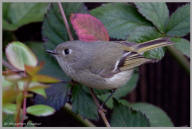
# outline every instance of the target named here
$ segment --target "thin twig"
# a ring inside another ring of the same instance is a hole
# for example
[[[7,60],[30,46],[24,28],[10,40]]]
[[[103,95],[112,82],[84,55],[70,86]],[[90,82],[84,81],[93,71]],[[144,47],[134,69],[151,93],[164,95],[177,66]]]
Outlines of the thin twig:
[[[90,88],[90,91],[95,103],[96,103],[97,106],[99,110],[98,111],[106,126],[109,127],[110,127],[110,125],[106,117],[104,112],[103,111],[100,107],[101,107],[99,103],[99,102],[94,94],[93,89]],[[62,16],[64,21],[65,26],[66,26],[69,37],[72,42],[73,39],[72,34],[67,20],[65,14],[64,9],[63,11],[62,5],[59,1],[58,4],[58,5]]]
[[[66,17],[65,14],[64,10],[62,6],[61,2],[58,2],[58,4],[62,17],[66,27],[70,40],[74,40],[72,36],[72,35],[68,22]]]
[[[27,80],[25,83],[23,93],[23,98],[24,96],[23,103],[23,107],[22,111],[23,109],[23,114],[22,118],[21,123],[23,123],[26,115],[26,109],[27,101],[28,89],[30,82],[30,80]]]
[[[106,127],[110,127],[110,125],[106,117],[104,111],[103,113],[103,109],[99,108],[102,106],[99,104],[99,102],[97,98],[94,93],[93,89],[91,88],[89,88],[90,90],[91,95],[95,103],[98,108],[98,111],[106,126]]]

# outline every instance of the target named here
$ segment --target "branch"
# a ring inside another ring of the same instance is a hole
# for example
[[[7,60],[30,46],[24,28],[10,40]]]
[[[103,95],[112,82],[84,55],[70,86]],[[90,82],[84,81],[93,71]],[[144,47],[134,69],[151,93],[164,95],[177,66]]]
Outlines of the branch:
[[[96,127],[92,122],[87,119],[82,118],[80,115],[75,114],[72,110],[72,108],[70,104],[66,103],[64,107],[63,108],[63,109],[78,121],[83,125],[87,127]]]
[[[65,14],[64,10],[62,6],[61,2],[58,2],[58,4],[62,17],[67,30],[69,37],[71,41],[74,40],[72,36],[72,35],[68,22],[66,17]]]
[[[99,104],[99,102],[97,98],[94,93],[93,89],[91,88],[89,88],[91,95],[94,100],[95,103],[98,108],[98,111],[106,126],[106,127],[110,127],[110,125],[106,117],[104,111],[103,113],[103,109],[99,108],[102,106]]]
[[[99,110],[98,111],[101,116],[101,118],[102,118],[104,122],[107,127],[110,127],[110,125],[102,109],[99,108],[101,107],[99,103],[99,102],[94,94],[93,90],[91,88],[90,90],[91,94],[94,100],[94,101],[96,104]],[[73,39],[72,34],[67,20],[65,14],[64,9],[63,11],[62,5],[59,1],[58,4],[58,5],[62,16],[64,21],[65,26],[66,26],[69,37],[72,42]]]
[[[190,64],[188,60],[186,58],[180,51],[176,50],[173,46],[171,46],[167,47],[167,48],[169,52],[176,60],[185,70],[189,75],[190,73]]]

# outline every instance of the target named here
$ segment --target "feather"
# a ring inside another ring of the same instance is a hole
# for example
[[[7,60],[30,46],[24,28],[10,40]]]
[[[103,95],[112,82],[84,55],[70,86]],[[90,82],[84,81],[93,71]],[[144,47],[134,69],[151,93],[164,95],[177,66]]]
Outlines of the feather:
[[[146,41],[148,42],[138,43],[132,43],[124,41],[125,42],[120,42],[123,44],[122,49],[126,51],[130,51],[140,53],[146,52],[146,51],[161,47],[172,45],[174,44],[170,41],[170,39],[166,37],[162,37],[164,38],[159,38],[154,40]],[[133,46],[130,46],[131,45]]]

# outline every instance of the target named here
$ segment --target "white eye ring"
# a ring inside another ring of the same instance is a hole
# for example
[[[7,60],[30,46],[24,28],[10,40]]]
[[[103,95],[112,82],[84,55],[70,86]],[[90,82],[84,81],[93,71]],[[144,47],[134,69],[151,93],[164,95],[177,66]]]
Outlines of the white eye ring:
[[[72,53],[72,50],[67,48],[64,48],[64,50],[62,52],[63,55],[68,55]]]

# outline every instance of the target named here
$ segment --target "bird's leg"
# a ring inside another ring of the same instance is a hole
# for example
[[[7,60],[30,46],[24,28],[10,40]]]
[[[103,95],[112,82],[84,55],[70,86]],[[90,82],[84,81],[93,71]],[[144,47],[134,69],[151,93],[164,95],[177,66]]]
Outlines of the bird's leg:
[[[103,109],[103,106],[106,104],[104,103],[108,103],[106,102],[111,98],[114,93],[115,93],[116,89],[112,89],[110,92],[110,94],[100,106],[100,107],[98,108]]]

